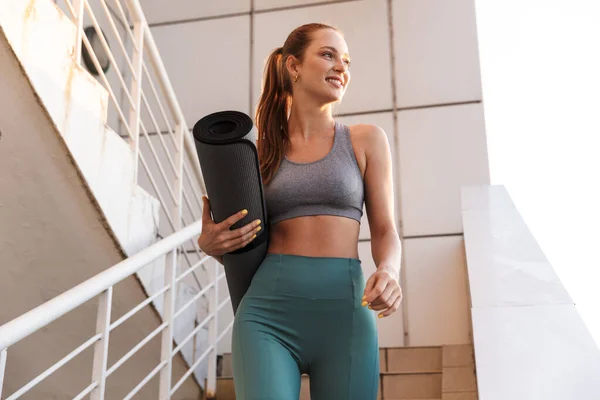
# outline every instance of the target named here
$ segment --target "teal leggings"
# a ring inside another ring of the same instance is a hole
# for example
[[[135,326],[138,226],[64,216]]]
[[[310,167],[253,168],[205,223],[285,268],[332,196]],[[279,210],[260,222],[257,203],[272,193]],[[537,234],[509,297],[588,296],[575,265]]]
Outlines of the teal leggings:
[[[360,260],[353,258],[311,257],[268,253],[240,304],[235,317],[232,336],[232,358],[236,400],[298,400],[300,390],[300,375],[305,372],[310,378],[311,400],[376,400],[379,372],[379,356],[377,330],[374,312],[361,305],[365,283]]]

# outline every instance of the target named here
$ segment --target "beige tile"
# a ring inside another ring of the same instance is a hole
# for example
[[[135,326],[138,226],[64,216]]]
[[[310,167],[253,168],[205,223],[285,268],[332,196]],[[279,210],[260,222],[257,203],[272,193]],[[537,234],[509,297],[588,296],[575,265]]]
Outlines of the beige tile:
[[[380,373],[383,372],[387,372],[387,350],[383,348],[382,347],[379,351],[380,369]]]
[[[392,348],[388,349],[388,372],[441,372],[442,368],[442,349],[438,347],[424,348]]]
[[[437,399],[441,398],[441,382],[442,378],[441,374],[391,374],[387,373],[382,376],[382,387],[383,399]]]
[[[474,367],[444,367],[443,371],[442,388],[443,392],[461,392],[476,391],[477,389],[476,379]]]
[[[391,75],[387,7],[387,0],[368,0],[337,3],[281,11],[256,14],[254,20],[253,75],[252,81],[254,110],[260,94],[264,64],[268,56],[274,49],[283,45],[289,33],[298,26],[311,22],[323,22],[337,27],[343,32],[352,58],[351,81],[341,103],[334,107],[334,112],[343,113],[387,109],[392,109]]]
[[[397,93],[397,102],[399,107],[477,100],[482,100],[481,81],[474,4],[474,0],[457,0],[449,2],[440,2],[436,0],[392,0],[395,61],[395,78]]]
[[[234,400],[236,399],[235,395],[234,384],[233,378],[217,378],[217,398],[220,400]]]
[[[445,367],[474,366],[474,361],[473,348],[472,344],[468,344],[464,345],[449,345],[443,346],[443,361],[442,365]]]
[[[458,392],[454,393],[443,393],[442,396],[442,400],[478,400],[477,392]]]
[[[470,342],[470,326],[466,281],[466,272],[462,237],[458,236],[448,237],[404,239],[404,253],[405,261],[404,266],[406,281],[404,292],[407,303],[408,331],[413,346],[430,346],[442,343],[449,344],[461,344]]]
[[[490,182],[483,108],[481,104],[462,105],[409,110],[399,112],[397,122],[399,149],[399,180],[402,211],[403,232],[405,236],[452,234],[462,232],[461,205],[460,189],[466,185],[484,185]]]
[[[225,377],[231,377],[233,376],[232,357],[231,353],[226,353],[224,354],[223,355],[223,363],[222,376]]]
[[[250,109],[249,102],[249,38],[250,16],[235,17],[156,27],[152,28],[153,35],[187,123],[190,129],[202,117],[209,113],[224,110],[237,110],[248,113]],[[147,96],[159,121],[160,130],[166,129],[153,98],[152,92],[146,92]],[[143,121],[146,127],[155,130],[150,119],[143,114]],[[162,107],[167,107],[165,102]]]

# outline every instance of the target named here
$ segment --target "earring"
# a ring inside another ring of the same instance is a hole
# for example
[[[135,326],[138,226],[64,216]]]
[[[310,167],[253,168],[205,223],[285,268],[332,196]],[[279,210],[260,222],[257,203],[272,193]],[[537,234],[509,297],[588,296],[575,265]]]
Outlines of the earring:
[[[297,82],[299,74],[296,74],[295,77],[294,82]]]

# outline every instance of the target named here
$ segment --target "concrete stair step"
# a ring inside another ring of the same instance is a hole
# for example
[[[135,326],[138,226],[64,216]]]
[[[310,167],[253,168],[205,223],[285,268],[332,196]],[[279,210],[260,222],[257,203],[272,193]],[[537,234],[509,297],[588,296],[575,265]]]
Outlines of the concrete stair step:
[[[454,367],[473,366],[475,365],[474,358],[474,353],[472,345],[444,345],[443,348],[442,367]]]
[[[477,392],[458,392],[456,393],[443,393],[442,398],[441,400],[478,400],[478,397]]]
[[[380,368],[381,372],[441,372],[442,368],[443,352],[442,347],[412,347],[384,348],[380,349]]]
[[[429,372],[419,373],[403,373],[387,372],[381,374],[381,382],[380,386],[381,398],[384,400],[393,399],[397,400],[422,399],[441,399],[442,395],[442,374]]]
[[[447,345],[439,346],[380,348],[380,379],[378,400],[477,400],[477,390],[473,350],[472,345]],[[221,362],[222,374],[229,377],[219,378],[217,390],[217,400],[234,400],[235,396],[233,388],[231,353],[225,353]],[[303,375],[302,380],[300,400],[310,400],[309,377]]]

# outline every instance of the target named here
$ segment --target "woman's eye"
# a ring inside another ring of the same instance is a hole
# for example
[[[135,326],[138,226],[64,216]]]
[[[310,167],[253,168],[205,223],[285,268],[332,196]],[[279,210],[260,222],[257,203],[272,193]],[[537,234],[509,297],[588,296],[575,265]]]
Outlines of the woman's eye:
[[[344,60],[344,61],[348,67],[349,67],[351,63],[350,60],[346,60],[348,59]]]
[[[325,52],[324,55],[326,56],[330,56],[331,57],[334,55],[330,52]]]

